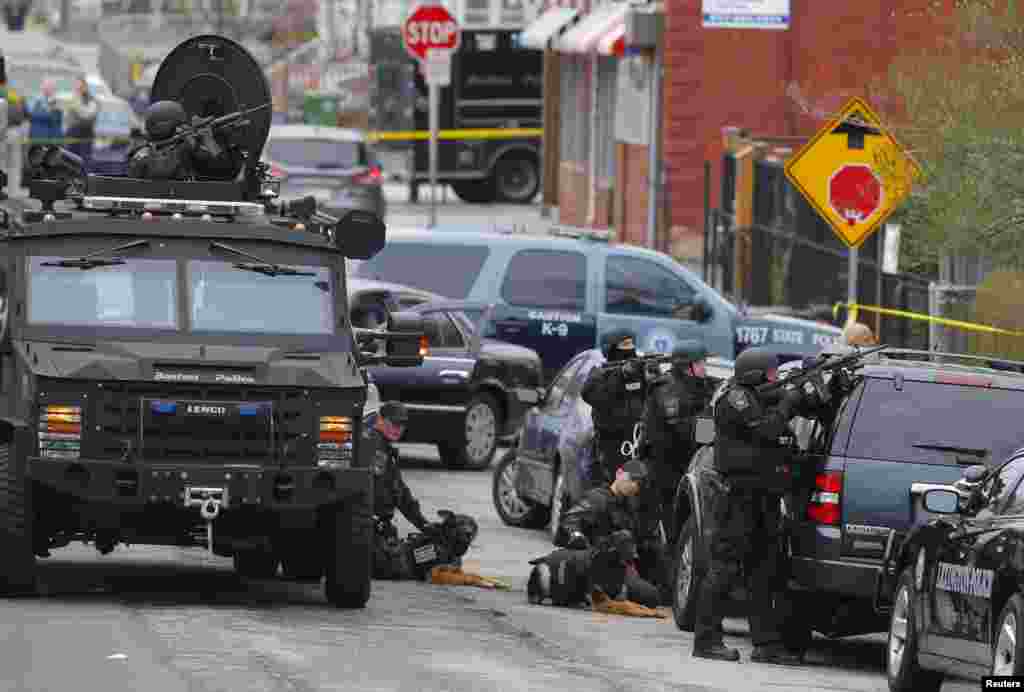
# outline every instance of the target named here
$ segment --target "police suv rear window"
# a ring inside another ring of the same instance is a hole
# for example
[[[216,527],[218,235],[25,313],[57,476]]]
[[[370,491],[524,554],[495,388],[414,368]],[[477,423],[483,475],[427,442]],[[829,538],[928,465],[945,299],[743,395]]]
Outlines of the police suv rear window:
[[[382,251],[370,260],[360,263],[354,273],[358,277],[396,283],[432,292],[452,299],[463,299],[468,296],[489,254],[489,249],[483,246],[460,246],[445,244],[438,244],[389,242]]]
[[[516,253],[510,261],[501,290],[501,297],[511,305],[526,307],[583,311],[585,307],[586,273],[586,259],[583,254],[575,252],[540,250],[523,250]]]
[[[865,391],[855,416],[852,433],[846,452],[847,456],[917,463],[934,463],[966,466],[976,463],[998,463],[1024,445],[1024,428],[1020,425],[1024,409],[1024,390],[904,380],[901,387],[895,379],[867,378]],[[988,451],[987,457],[980,457],[971,450]]]

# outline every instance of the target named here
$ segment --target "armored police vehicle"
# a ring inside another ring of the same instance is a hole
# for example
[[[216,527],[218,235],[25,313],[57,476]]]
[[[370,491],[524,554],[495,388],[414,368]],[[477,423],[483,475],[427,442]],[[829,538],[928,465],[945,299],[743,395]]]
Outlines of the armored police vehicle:
[[[176,101],[193,120],[178,126],[174,141],[151,142],[153,151],[212,135],[238,155],[235,173],[140,179],[84,175],[79,158],[57,147],[38,147],[29,154],[37,177],[28,183],[34,202],[0,201],[0,587],[8,593],[33,589],[36,557],[76,540],[91,542],[104,554],[120,543],[201,546],[233,559],[242,576],[270,577],[283,562],[286,573],[323,574],[327,599],[338,607],[364,607],[371,593],[372,473],[359,462],[359,426],[367,393],[363,364],[418,365],[419,318],[391,314],[388,331],[353,331],[348,319],[345,258],[367,259],[384,246],[385,229],[378,216],[353,210],[340,221],[317,212],[312,197],[286,204],[276,199],[275,182],[258,160],[270,126],[270,89],[253,57],[238,44],[218,36],[198,36],[181,44],[166,57],[153,84],[154,101]],[[362,341],[384,339],[387,354],[373,357],[358,347]],[[231,140],[217,130],[223,123],[242,123]]]

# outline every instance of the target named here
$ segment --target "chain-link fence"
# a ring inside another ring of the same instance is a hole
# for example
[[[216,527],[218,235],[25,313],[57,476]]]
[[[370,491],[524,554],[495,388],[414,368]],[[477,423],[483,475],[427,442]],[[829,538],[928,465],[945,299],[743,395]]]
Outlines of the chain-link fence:
[[[787,181],[781,163],[760,161],[754,163],[753,224],[739,229],[732,201],[735,197],[735,160],[727,156],[725,160],[722,190],[723,208],[710,210],[705,230],[704,276],[706,281],[736,302],[756,306],[789,306],[791,314],[820,319],[829,315],[832,305],[847,300],[848,250],[834,235],[831,229]],[[924,313],[929,311],[929,280],[909,274],[888,274],[881,272],[880,246],[881,234],[877,233],[860,247],[858,267],[858,303]],[[882,343],[917,348],[928,348],[929,330],[926,323],[865,313],[858,318],[875,328]],[[838,316],[840,322],[845,318],[845,312]]]

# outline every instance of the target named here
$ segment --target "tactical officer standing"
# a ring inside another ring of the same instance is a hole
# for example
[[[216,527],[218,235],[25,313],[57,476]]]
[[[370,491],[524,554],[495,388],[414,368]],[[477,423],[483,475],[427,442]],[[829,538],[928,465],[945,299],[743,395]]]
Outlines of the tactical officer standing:
[[[782,624],[772,602],[784,600],[784,572],[780,563],[781,497],[791,484],[792,433],[787,424],[810,395],[801,388],[780,388],[769,394],[758,393],[757,386],[775,381],[777,374],[777,356],[759,348],[750,348],[737,356],[733,380],[715,405],[716,432],[714,469],[702,474],[700,489],[703,556],[706,571],[699,585],[693,656],[730,661],[740,660],[738,650],[724,646],[721,627],[723,603],[743,563],[747,566],[750,628],[755,649],[750,660],[767,663],[796,664],[802,660],[802,654],[788,650],[783,641]]]
[[[374,516],[375,520],[374,577],[378,579],[398,579],[425,578],[431,567],[441,564],[457,564],[468,549],[477,532],[476,522],[470,517],[441,511],[442,522],[430,523],[423,514],[419,502],[403,479],[398,462],[398,453],[392,445],[401,438],[408,419],[406,407],[398,402],[386,402],[381,405],[377,414],[370,419],[363,432],[361,454],[374,471]],[[396,509],[422,533],[399,539],[393,520]]]
[[[608,364],[592,370],[581,392],[581,399],[591,406],[595,437],[593,461],[588,478],[592,487],[606,486],[615,479],[615,470],[630,459],[623,451],[623,442],[632,439],[633,426],[642,420],[646,393],[645,375],[642,363],[636,359],[634,336],[629,330],[617,330],[605,335],[603,349]]]
[[[635,504],[649,478],[646,464],[636,460],[628,462],[617,471],[615,479],[607,486],[591,490],[563,516],[557,543],[564,548],[531,562],[534,566],[528,585],[528,596],[531,602],[540,603],[549,597],[555,605],[571,605],[585,601],[595,586],[613,599],[623,598],[652,608],[659,604],[659,591],[647,576],[661,568],[641,555],[636,546],[644,541],[643,527]]]
[[[716,387],[720,384],[720,380],[707,377],[705,367],[706,351],[700,342],[688,342],[677,347],[672,353],[671,370],[653,382],[647,399],[644,430],[647,444],[647,455],[654,478],[652,485],[657,495],[656,501],[661,507],[660,517],[665,526],[674,526],[672,514],[677,487],[697,447],[694,436],[695,417],[705,410]]]

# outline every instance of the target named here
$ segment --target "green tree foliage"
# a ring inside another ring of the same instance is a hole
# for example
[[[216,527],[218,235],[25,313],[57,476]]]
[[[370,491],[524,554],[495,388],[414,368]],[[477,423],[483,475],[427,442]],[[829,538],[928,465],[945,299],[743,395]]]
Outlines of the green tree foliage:
[[[907,146],[923,170],[923,176],[914,184],[912,194],[895,219],[904,223],[906,258],[920,269],[932,264],[940,251],[981,253],[999,258],[1001,265],[1024,266],[1024,20],[1014,0],[963,0],[958,3],[944,35],[927,51],[901,55],[894,61],[885,84],[901,105],[902,113],[887,114],[898,138]]]

